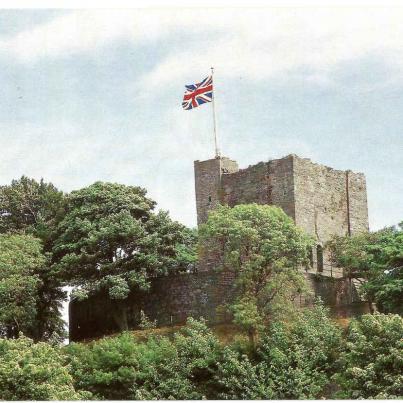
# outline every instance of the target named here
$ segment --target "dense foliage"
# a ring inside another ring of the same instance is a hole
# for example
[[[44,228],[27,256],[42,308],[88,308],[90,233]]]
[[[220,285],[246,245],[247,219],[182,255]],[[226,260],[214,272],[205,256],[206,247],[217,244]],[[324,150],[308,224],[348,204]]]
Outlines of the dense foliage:
[[[0,335],[11,338],[17,338],[20,331],[34,339],[49,338],[53,333],[62,334],[62,321],[56,312],[52,312],[43,308],[41,298],[42,282],[50,270],[47,257],[43,254],[41,241],[29,235],[0,235]]]
[[[403,313],[403,222],[399,226],[387,228],[376,232],[359,234],[352,237],[336,237],[330,242],[330,246],[335,264],[344,267],[349,273],[353,277],[361,279],[363,283],[360,289],[364,296],[370,303],[375,302],[379,310],[383,312]]]
[[[297,312],[294,321],[277,321],[270,323],[256,347],[238,339],[225,347],[203,321],[189,320],[188,325],[170,336],[160,336],[152,330],[140,339],[129,332],[87,343],[73,343],[65,347],[42,342],[36,344],[24,337],[14,340],[0,339],[0,399],[13,400],[28,400],[117,399],[121,400],[144,399],[296,399],[343,398],[391,398],[402,397],[403,321],[399,315],[364,315],[361,319],[353,320],[344,338],[341,331],[327,315],[327,311],[321,305]]]
[[[138,187],[98,182],[90,186],[74,192],[67,196],[66,213],[58,225],[53,250],[53,259],[55,266],[67,283],[77,287],[76,296],[83,298],[93,291],[107,291],[111,299],[120,301],[127,298],[131,290],[139,289],[148,290],[150,277],[165,275],[173,271],[185,271],[195,260],[195,233],[181,224],[171,220],[166,212],[153,213],[155,202],[146,197],[146,190]],[[117,304],[118,320],[121,329],[127,329],[127,322],[124,304]]]
[[[224,388],[219,397],[229,399],[316,399],[322,397],[333,373],[335,368],[334,363],[339,353],[341,342],[341,333],[337,326],[327,317],[327,312],[320,304],[313,309],[300,312],[291,323],[277,321],[271,324],[252,358],[235,351],[227,346],[224,351],[224,358],[221,362],[215,378],[217,383]]]
[[[398,315],[387,315],[377,314],[375,315],[365,315],[359,320],[355,320],[351,323],[343,353],[340,359],[341,369],[335,376],[341,388],[338,397],[353,399],[390,399],[403,397],[403,318]]]
[[[115,338],[106,338],[88,345],[77,344],[73,343],[67,349],[76,382],[76,388],[80,390],[90,390],[98,399],[200,399],[204,397],[208,387],[205,382],[211,377],[211,369],[218,359],[221,347],[217,339],[206,326],[204,322],[190,320],[187,327],[175,334],[172,340],[166,337],[151,337],[144,342],[138,342],[132,334],[125,332]]]
[[[56,225],[59,219],[63,216],[65,196],[53,184],[24,177],[12,181],[10,185],[0,186],[0,234],[4,234],[3,241],[0,245],[0,255],[5,256],[15,256],[10,258],[8,264],[0,269],[3,273],[3,296],[0,303],[13,300],[18,302],[20,313],[25,312],[24,318],[20,317],[12,337],[16,337],[19,329],[37,340],[50,338],[57,333],[62,338],[64,331],[60,311],[62,302],[65,298],[65,294],[62,289],[60,275],[50,265],[50,252],[52,248]],[[41,261],[40,267],[24,269],[19,262],[29,257],[34,243],[40,252],[36,251],[36,258]],[[15,315],[15,311],[2,314],[10,317]],[[17,281],[16,272],[20,273]],[[15,289],[15,296],[10,290]],[[8,239],[6,235],[15,236]],[[32,236],[38,239],[33,241]],[[10,268],[15,264],[14,270]],[[20,299],[23,295],[27,298]]]
[[[170,219],[166,212],[154,212],[155,204],[142,188],[99,182],[65,196],[51,184],[24,177],[0,188],[0,400],[165,399],[317,399],[326,397],[351,398],[401,398],[403,394],[403,318],[398,315],[366,315],[352,321],[344,334],[329,317],[327,310],[319,302],[315,307],[298,310],[292,300],[305,291],[305,283],[297,268],[306,264],[311,240],[301,232],[281,209],[269,206],[243,205],[232,208],[221,207],[210,213],[207,223],[200,228],[199,252],[211,254],[221,262],[219,269],[235,271],[239,296],[229,308],[242,333],[234,342],[224,346],[204,321],[189,320],[187,326],[168,336],[160,336],[155,322],[150,320],[141,312],[141,328],[147,329],[140,338],[129,332],[87,343],[58,344],[63,336],[63,323],[59,309],[65,296],[61,285],[76,286],[76,297],[85,297],[93,291],[107,292],[116,305],[122,329],[126,329],[124,300],[134,289],[148,289],[151,277],[191,270],[197,259],[195,232]],[[351,276],[365,280],[360,291],[382,311],[402,313],[403,289],[403,223],[396,227],[350,237],[337,237],[329,244],[336,264],[344,267]]]
[[[266,205],[248,204],[250,205],[238,205],[232,208],[221,206],[210,212],[207,222],[199,228],[201,253],[207,253],[214,256],[221,264],[221,268],[235,271],[237,275],[237,283],[239,290],[239,297],[231,307],[235,322],[247,329],[252,340],[256,331],[263,326],[268,317],[284,311],[290,304],[295,296],[305,291],[306,284],[299,270],[300,266],[307,263],[308,257],[307,251],[311,241],[280,208]]]
[[[33,179],[24,176],[17,180],[13,180],[10,185],[0,186],[0,233],[24,233],[34,235],[42,240],[47,251],[50,250],[52,243],[52,237],[58,216],[63,213],[64,198],[64,194],[60,191],[51,183],[47,183],[42,180],[38,182]]]
[[[15,340],[0,339],[0,400],[79,400],[91,397],[89,393],[77,393],[74,388],[73,383],[73,379],[69,371],[69,367],[64,363],[65,357],[60,348],[44,342],[34,343],[29,338],[21,337]]]

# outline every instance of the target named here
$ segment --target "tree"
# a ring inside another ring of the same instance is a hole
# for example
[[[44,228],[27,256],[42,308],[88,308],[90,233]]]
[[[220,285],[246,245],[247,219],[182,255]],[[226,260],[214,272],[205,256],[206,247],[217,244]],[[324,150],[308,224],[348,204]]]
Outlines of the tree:
[[[305,309],[296,316],[295,320],[290,323],[284,321],[276,321],[271,324],[256,352],[251,358],[229,347],[225,348],[223,360],[219,363],[215,378],[218,385],[219,398],[230,399],[317,399],[325,396],[326,389],[329,384],[335,369],[335,361],[339,354],[341,342],[341,332],[328,316],[328,310],[318,303],[315,307]]]
[[[154,213],[155,202],[146,197],[146,190],[142,188],[117,184],[98,182],[88,187],[73,192],[67,197],[66,214],[57,227],[57,235],[53,249],[53,261],[67,283],[78,288],[77,296],[86,297],[91,291],[106,290],[111,298],[117,302],[118,321],[121,329],[127,329],[126,308],[122,302],[134,288],[148,289],[150,278],[159,275],[166,275],[175,271],[186,270],[191,261],[190,257],[194,256],[194,234],[182,225],[170,219],[167,212]]]
[[[64,331],[63,322],[60,317],[60,311],[62,303],[66,296],[61,288],[60,279],[57,272],[50,267],[49,253],[52,249],[54,232],[57,221],[63,216],[65,195],[52,184],[44,182],[42,178],[39,182],[24,176],[17,180],[13,180],[10,185],[0,187],[0,234],[22,234],[31,235],[42,240],[43,249],[47,256],[46,262],[36,274],[37,277],[29,279],[20,277],[19,284],[26,283],[23,287],[26,291],[28,286],[37,291],[36,305],[37,327],[33,335],[34,339],[46,339],[57,333],[61,335]],[[33,286],[34,279],[39,287]]]
[[[201,253],[207,253],[215,257],[219,269],[234,270],[238,276],[236,282],[239,289],[239,296],[231,307],[235,321],[247,330],[253,343],[259,326],[263,325],[267,317],[285,309],[296,295],[306,290],[305,280],[298,269],[308,262],[307,250],[312,241],[306,236],[279,207],[251,204],[249,205],[238,205],[232,208],[221,206],[210,212],[207,222],[200,227],[199,232]]]
[[[65,359],[61,352],[59,347],[53,346],[45,342],[33,343],[32,340],[23,336],[15,340],[0,339],[0,399],[5,400],[78,400],[91,398],[91,395],[87,392],[76,392],[73,386],[73,379],[69,372],[69,367],[64,363]]]
[[[340,371],[335,375],[335,379],[340,384],[341,390],[336,397],[351,399],[388,399],[401,398],[403,394],[403,343],[402,339],[403,331],[403,317],[391,314],[387,315],[382,314],[368,315],[352,321],[349,326],[346,345],[340,359]]]
[[[13,180],[10,185],[0,186],[0,233],[25,233],[34,235],[42,240],[46,251],[51,250],[52,236],[53,229],[58,216],[63,213],[64,196],[63,192],[59,191],[52,183],[46,183],[42,178],[39,183],[33,179],[23,176],[18,180]]]
[[[42,253],[40,241],[30,236],[14,235],[0,235],[0,334],[10,338],[16,338],[21,331],[28,334],[34,334],[37,317],[38,289],[40,284],[40,280],[38,273],[46,263],[46,259]]]
[[[10,338],[17,338],[20,331],[36,340],[64,334],[63,322],[55,308],[59,308],[56,301],[49,301],[47,308],[43,306],[42,294],[43,286],[43,278],[48,278],[49,265],[48,258],[44,253],[41,241],[29,235],[0,235],[0,334]]]
[[[332,252],[334,263],[345,268],[351,277],[361,279],[363,283],[360,290],[364,297],[368,300],[371,312],[373,313],[373,301],[377,304],[378,309],[384,312],[390,312],[403,313],[403,222],[397,227],[386,228],[376,232],[359,234],[352,237],[336,237],[331,241],[329,245]]]

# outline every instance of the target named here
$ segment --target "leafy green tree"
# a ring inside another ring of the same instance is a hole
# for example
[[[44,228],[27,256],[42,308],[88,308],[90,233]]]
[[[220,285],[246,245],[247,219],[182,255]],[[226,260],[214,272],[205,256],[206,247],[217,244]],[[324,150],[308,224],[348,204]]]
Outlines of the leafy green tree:
[[[256,352],[255,356],[249,357],[236,351],[229,347],[225,348],[224,357],[218,366],[218,370],[215,376],[220,398],[234,399],[317,399],[325,396],[326,388],[335,369],[334,364],[340,350],[341,332],[329,318],[327,310],[319,304],[312,308],[308,308],[298,314],[295,320],[290,323],[277,321],[271,324],[266,334]]]
[[[134,288],[148,289],[150,278],[159,275],[165,275],[174,271],[186,270],[191,261],[186,261],[185,257],[194,254],[194,234],[184,226],[170,219],[167,212],[153,213],[155,202],[146,197],[146,190],[142,188],[117,184],[98,182],[90,186],[73,192],[68,196],[65,216],[58,226],[57,237],[53,250],[53,258],[57,268],[68,283],[78,288],[78,295],[85,297],[89,292],[102,289],[107,291],[111,299],[117,301],[116,306],[120,316],[119,323],[122,330],[127,329],[126,308],[122,302]]]
[[[73,379],[69,372],[69,367],[63,363],[65,360],[61,352],[60,348],[44,342],[35,343],[30,339],[23,336],[15,340],[0,339],[0,400],[75,400],[88,399],[91,395],[87,392],[76,392],[73,386]]]
[[[340,359],[341,370],[334,376],[342,389],[336,397],[352,399],[386,399],[401,398],[403,394],[403,319],[400,315],[387,314],[389,315],[380,314],[370,315],[368,314],[352,321],[348,330],[347,341]]]
[[[210,212],[208,220],[199,230],[201,254],[213,255],[218,262],[219,268],[236,271],[237,277],[236,281],[240,291],[238,300],[230,307],[234,314],[235,322],[244,327],[249,333],[251,340],[254,344],[256,332],[264,323],[269,314],[284,312],[285,308],[290,306],[294,297],[299,293],[305,292],[307,287],[304,278],[298,269],[303,265],[308,263],[307,250],[312,241],[306,236],[280,208],[272,206],[252,204],[248,205],[238,205],[232,208],[222,206]]]
[[[208,391],[208,382],[212,377],[211,373],[220,353],[221,347],[218,341],[208,328],[204,322],[189,320],[188,325],[171,338],[165,337],[150,337],[144,341],[139,341],[130,332],[124,332],[118,336],[106,338],[87,344],[72,343],[66,349],[72,369],[72,373],[75,379],[76,390],[90,390],[97,399],[202,399]]]
[[[38,273],[42,270],[46,263],[46,259],[42,252],[42,246],[40,241],[30,236],[16,235],[0,235],[0,335],[15,339],[21,331],[27,334],[34,334],[37,323],[37,317],[40,281]]]
[[[14,233],[31,234],[41,239],[44,243],[45,250],[49,251],[51,248],[53,229],[58,216],[63,214],[64,194],[60,191],[51,183],[45,183],[42,178],[39,183],[33,179],[23,176],[18,180],[13,180],[10,185],[0,186],[0,233]]]
[[[61,335],[64,331],[63,322],[60,317],[60,311],[62,303],[66,296],[61,287],[60,278],[57,272],[50,267],[49,253],[52,247],[55,227],[57,222],[63,216],[65,195],[52,184],[44,182],[43,179],[39,182],[24,176],[17,180],[13,180],[10,185],[0,186],[0,234],[10,234],[31,235],[42,240],[43,248],[47,256],[46,263],[42,264],[42,269],[36,272],[36,276],[31,279],[20,277],[18,281],[21,289],[37,291],[36,304],[36,327],[35,334],[30,335],[36,339],[46,339],[57,332]],[[12,252],[12,244],[8,246]],[[2,252],[6,253],[6,249],[0,251]]]
[[[335,237],[329,244],[335,264],[344,267],[351,276],[362,280],[363,283],[359,290],[368,301],[372,313],[373,312],[373,301],[382,312],[403,313],[403,223],[400,223],[398,227],[390,227],[376,232],[359,234],[352,237]]]

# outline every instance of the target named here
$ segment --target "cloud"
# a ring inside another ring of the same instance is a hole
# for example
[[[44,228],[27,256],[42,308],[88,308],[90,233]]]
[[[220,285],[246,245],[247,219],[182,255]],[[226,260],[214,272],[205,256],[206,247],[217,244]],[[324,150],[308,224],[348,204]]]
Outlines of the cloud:
[[[206,71],[206,66],[215,65],[221,76],[243,76],[254,81],[276,76],[299,69],[309,71],[308,80],[324,86],[334,85],[330,75],[333,69],[343,63],[356,60],[371,55],[393,65],[397,73],[401,73],[403,50],[403,25],[399,23],[403,16],[403,9],[354,9],[348,8],[320,9],[304,9],[291,10],[279,9],[252,11],[233,16],[227,26],[228,32],[205,44],[201,41],[180,52],[171,53],[142,78],[143,85],[157,87],[184,76],[190,71]],[[221,18],[226,19],[224,11]]]
[[[152,10],[125,10],[76,10],[28,30],[23,31],[11,37],[0,38],[0,52],[12,56],[17,60],[24,63],[35,61],[44,57],[62,57],[83,52],[91,51],[117,40],[122,39],[131,41],[135,44],[142,44],[164,38],[167,34],[176,32],[177,29],[183,30],[192,29],[193,23],[195,27],[192,31],[199,32],[207,27],[218,23],[217,19],[212,15],[200,24],[195,24],[198,19],[196,13],[184,13],[180,11],[175,12]]]
[[[183,51],[175,48],[142,79],[145,86],[157,86],[170,80],[177,75],[183,77],[190,71],[204,71],[214,63],[221,75],[230,76],[245,75],[254,79],[263,79],[285,71],[301,68],[308,68],[317,71],[311,76],[322,82],[330,68],[342,62],[358,58],[369,53],[381,54],[401,65],[403,28],[402,22],[403,8],[290,8],[283,8],[239,9],[194,9],[160,10],[156,9],[122,10],[80,10],[74,11],[11,37],[0,39],[0,53],[10,55],[22,63],[33,62],[41,58],[63,57],[84,52],[90,52],[119,40],[127,40],[136,45],[169,41],[172,36],[179,33],[183,40]]]

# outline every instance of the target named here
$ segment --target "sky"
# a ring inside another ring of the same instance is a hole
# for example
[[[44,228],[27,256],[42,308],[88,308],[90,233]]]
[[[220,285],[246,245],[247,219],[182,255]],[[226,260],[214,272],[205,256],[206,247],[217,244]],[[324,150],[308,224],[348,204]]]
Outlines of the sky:
[[[211,103],[189,111],[182,110],[181,105],[185,84],[199,82],[209,74],[211,65],[215,68],[215,94],[218,132],[222,154],[238,161],[240,168],[293,153],[337,169],[349,169],[366,174],[370,225],[372,230],[396,224],[403,218],[403,9],[374,7],[273,7],[267,8],[60,10],[38,9],[0,10],[0,185],[24,175],[49,181],[66,192],[84,187],[98,180],[145,187],[161,209],[168,210],[173,218],[189,226],[196,226],[193,162],[214,157],[213,126]]]

